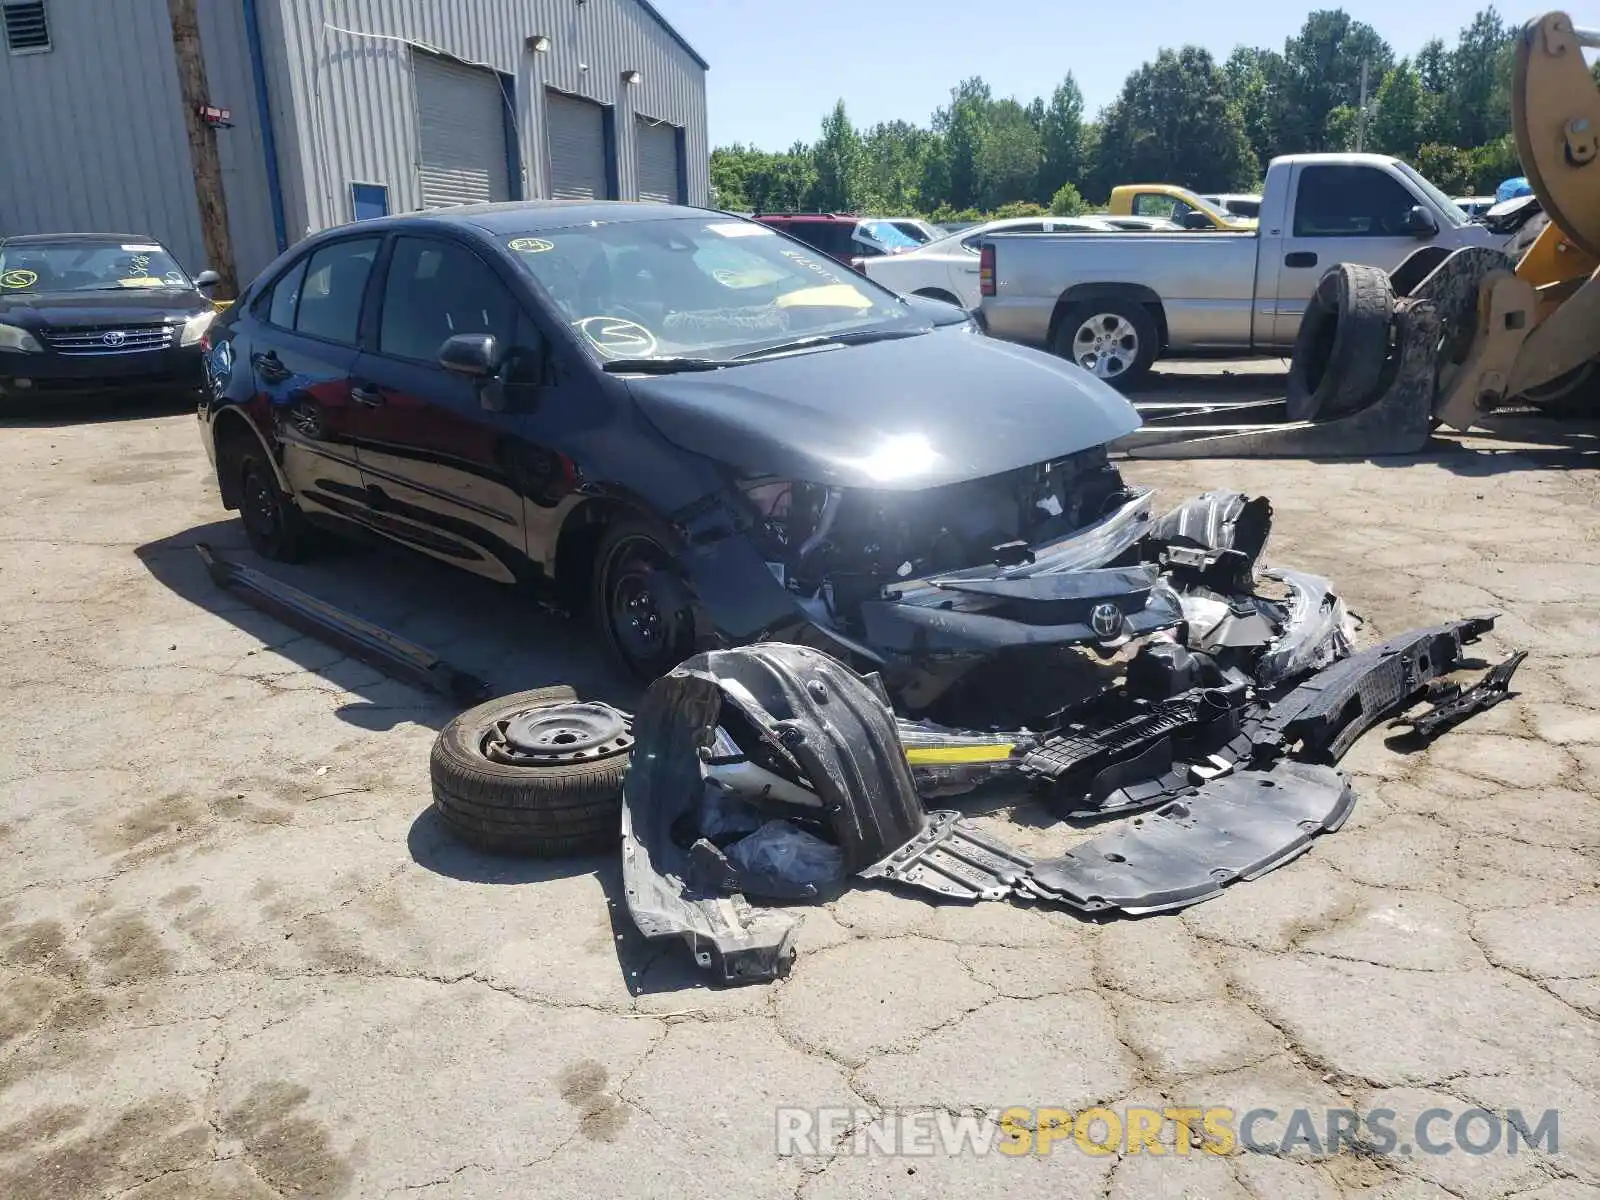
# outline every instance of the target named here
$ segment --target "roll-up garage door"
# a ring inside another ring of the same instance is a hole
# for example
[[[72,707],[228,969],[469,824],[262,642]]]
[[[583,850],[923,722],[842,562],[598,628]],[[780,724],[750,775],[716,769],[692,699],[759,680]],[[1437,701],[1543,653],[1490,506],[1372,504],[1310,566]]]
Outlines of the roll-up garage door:
[[[555,92],[547,92],[546,124],[550,169],[550,194],[553,199],[607,199],[609,195],[604,112],[601,106],[592,102]]]
[[[423,208],[510,200],[503,96],[499,79],[490,71],[465,66],[417,52],[413,56],[420,148],[420,186]]]
[[[638,180],[638,196],[641,200],[678,204],[681,197],[677,129],[671,125],[636,117],[635,138]]]

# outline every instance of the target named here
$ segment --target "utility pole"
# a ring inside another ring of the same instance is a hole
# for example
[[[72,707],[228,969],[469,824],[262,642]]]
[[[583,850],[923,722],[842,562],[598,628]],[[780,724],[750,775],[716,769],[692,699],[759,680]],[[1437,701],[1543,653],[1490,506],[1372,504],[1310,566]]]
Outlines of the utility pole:
[[[232,298],[239,294],[227,214],[227,207],[215,129],[204,117],[201,109],[210,104],[197,10],[197,0],[168,0],[173,46],[195,180],[195,192],[208,264],[203,264],[219,274],[218,298]]]
[[[1364,146],[1367,118],[1369,65],[1367,60],[1363,59],[1360,65],[1359,97],[1358,106],[1357,141],[1356,152],[1364,152]]]

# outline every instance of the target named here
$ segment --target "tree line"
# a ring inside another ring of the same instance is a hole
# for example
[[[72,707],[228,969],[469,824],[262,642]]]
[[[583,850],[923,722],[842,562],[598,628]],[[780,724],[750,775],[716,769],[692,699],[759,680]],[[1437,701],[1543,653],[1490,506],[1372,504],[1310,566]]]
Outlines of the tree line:
[[[1202,192],[1258,191],[1268,162],[1277,154],[1364,149],[1402,157],[1450,194],[1485,193],[1521,171],[1510,130],[1510,94],[1515,30],[1490,6],[1460,30],[1453,47],[1433,38],[1411,58],[1398,58],[1376,30],[1339,9],[1315,11],[1280,50],[1239,46],[1220,64],[1203,48],[1164,49],[1129,75],[1115,101],[1091,118],[1070,72],[1047,99],[998,98],[979,76],[961,81],[925,127],[902,119],[857,129],[841,99],[823,119],[817,140],[774,153],[738,144],[713,150],[709,172],[718,206],[739,211],[821,210],[927,214],[945,220],[1048,211],[1067,216],[1104,202],[1114,185],[1135,182],[1174,182]],[[1368,83],[1365,120],[1360,105],[1363,63]]]

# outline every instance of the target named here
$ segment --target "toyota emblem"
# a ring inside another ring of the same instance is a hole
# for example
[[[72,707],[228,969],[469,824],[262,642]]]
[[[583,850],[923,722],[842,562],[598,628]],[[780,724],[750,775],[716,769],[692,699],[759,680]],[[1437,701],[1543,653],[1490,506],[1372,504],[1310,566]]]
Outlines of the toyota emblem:
[[[1091,615],[1091,627],[1096,635],[1102,639],[1109,640],[1119,635],[1123,628],[1123,617],[1120,611],[1114,604],[1102,603],[1095,606]]]
[[[114,330],[105,333],[102,337],[102,342],[108,346],[114,347],[122,345],[126,339],[126,334],[122,331]]]

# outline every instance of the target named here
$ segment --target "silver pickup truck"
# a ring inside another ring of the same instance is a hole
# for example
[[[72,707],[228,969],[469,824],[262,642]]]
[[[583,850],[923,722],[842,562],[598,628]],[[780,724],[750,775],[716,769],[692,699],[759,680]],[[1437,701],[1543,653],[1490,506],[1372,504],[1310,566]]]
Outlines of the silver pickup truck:
[[[1161,355],[1215,350],[1270,354],[1291,349],[1308,301],[1325,270],[1341,261],[1392,269],[1422,244],[1452,249],[1470,245],[1497,246],[1504,240],[1469,218],[1443,193],[1401,160],[1374,154],[1315,154],[1274,158],[1267,172],[1257,232],[990,235],[984,239],[980,261],[980,317],[990,335],[1052,350],[1119,387],[1135,383]]]

